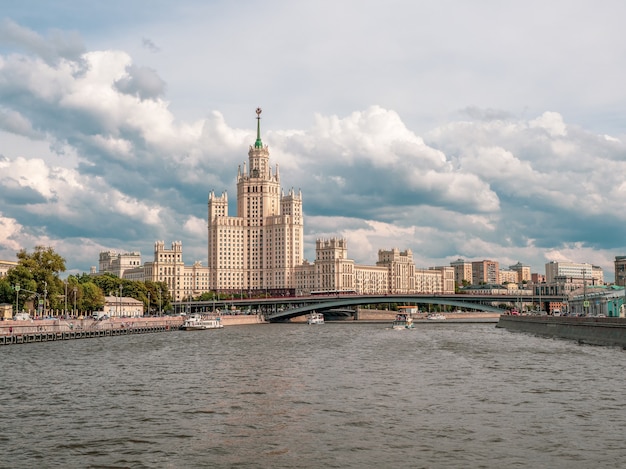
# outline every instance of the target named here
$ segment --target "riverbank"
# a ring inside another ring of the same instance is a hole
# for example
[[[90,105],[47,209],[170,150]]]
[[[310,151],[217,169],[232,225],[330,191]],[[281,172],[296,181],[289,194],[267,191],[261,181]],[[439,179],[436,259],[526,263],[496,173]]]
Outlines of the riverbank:
[[[501,315],[496,326],[515,332],[523,332],[548,337],[554,337],[572,340],[587,344],[609,346],[618,346],[626,348],[626,318],[565,317],[539,316],[515,316]]]
[[[91,338],[135,334],[163,332],[178,330],[185,318],[181,316],[164,316],[160,317],[118,318],[111,318],[101,321],[90,318],[70,319],[0,320],[0,345],[4,345],[46,341]],[[224,315],[220,317],[223,326],[231,326],[266,323],[261,315]]]

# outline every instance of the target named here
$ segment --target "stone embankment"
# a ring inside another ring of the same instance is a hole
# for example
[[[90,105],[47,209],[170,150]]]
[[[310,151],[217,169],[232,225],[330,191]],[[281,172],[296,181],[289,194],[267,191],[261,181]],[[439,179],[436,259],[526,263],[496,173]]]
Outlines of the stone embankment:
[[[184,321],[184,317],[176,316],[165,316],[161,317],[121,318],[111,318],[101,321],[90,318],[70,319],[6,320],[0,322],[0,345],[4,345],[37,342],[90,338],[148,333],[167,332],[179,329]],[[263,317],[259,315],[225,315],[220,317],[223,325],[228,326],[265,323]]]
[[[518,332],[523,332],[541,336],[575,340],[581,343],[597,345],[626,347],[626,318],[572,317],[532,316],[517,316],[501,315],[496,327]]]

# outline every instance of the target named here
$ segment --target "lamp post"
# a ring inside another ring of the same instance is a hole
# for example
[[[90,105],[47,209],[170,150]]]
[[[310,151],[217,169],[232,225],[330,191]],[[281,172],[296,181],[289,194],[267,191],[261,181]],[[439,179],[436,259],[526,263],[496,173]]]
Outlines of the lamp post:
[[[19,283],[15,285],[16,297],[16,309],[15,313],[16,315],[19,311],[19,295],[20,287]]]
[[[123,288],[121,284],[119,286],[119,295],[118,300],[119,306],[118,317],[122,316],[122,292]]]
[[[47,312],[46,302],[47,300],[47,281],[44,281],[44,299],[42,312],[42,316],[47,316],[46,312]]]
[[[162,313],[161,312],[161,288],[159,288],[159,315],[160,317]]]
[[[72,316],[76,315],[76,309],[77,291],[77,287],[75,287],[73,288],[74,298],[74,305],[73,312]]]
[[[148,306],[147,311],[149,316],[150,314],[150,301],[151,293],[152,292],[148,291]]]
[[[67,289],[68,285],[67,281],[64,282],[65,286],[65,290],[64,301],[65,305],[64,310],[64,315],[67,316],[67,293],[68,295]]]

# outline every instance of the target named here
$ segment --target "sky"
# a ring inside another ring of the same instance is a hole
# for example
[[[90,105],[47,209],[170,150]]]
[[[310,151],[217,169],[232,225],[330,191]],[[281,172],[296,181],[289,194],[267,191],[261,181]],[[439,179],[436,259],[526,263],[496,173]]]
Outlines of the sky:
[[[67,275],[90,271],[101,251],[140,251],[144,262],[152,260],[155,241],[182,241],[184,262],[207,264],[207,203],[209,191],[229,193],[230,215],[236,216],[236,175],[256,137],[256,107],[262,107],[261,138],[269,146],[271,166],[279,165],[282,188],[302,192],[305,223],[305,259],[315,260],[315,239],[346,238],[349,257],[360,264],[375,265],[379,249],[411,249],[417,268],[446,265],[457,259],[498,261],[502,269],[520,262],[543,274],[549,261],[587,262],[604,268],[605,280],[613,280],[615,255],[626,255],[626,27],[626,3],[621,0],[586,1],[414,0],[269,1],[151,0],[54,0],[2,0],[0,11],[0,259],[13,261],[18,250],[50,245],[66,259]]]

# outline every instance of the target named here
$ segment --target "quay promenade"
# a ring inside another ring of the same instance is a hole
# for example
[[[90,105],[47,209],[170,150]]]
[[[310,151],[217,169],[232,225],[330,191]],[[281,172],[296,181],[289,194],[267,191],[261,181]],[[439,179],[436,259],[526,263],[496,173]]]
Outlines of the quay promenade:
[[[5,345],[62,340],[78,339],[149,333],[167,332],[179,329],[185,318],[181,316],[164,316],[160,317],[118,318],[111,318],[101,321],[90,318],[74,319],[62,319],[8,320],[0,321],[0,345]],[[261,315],[220,315],[222,324],[229,326],[266,323]]]
[[[90,318],[72,319],[3,320],[0,324],[0,345],[20,344],[25,343],[90,338],[134,334],[165,332],[178,329],[184,320],[180,317],[152,317],[148,318],[112,318],[101,321]]]

